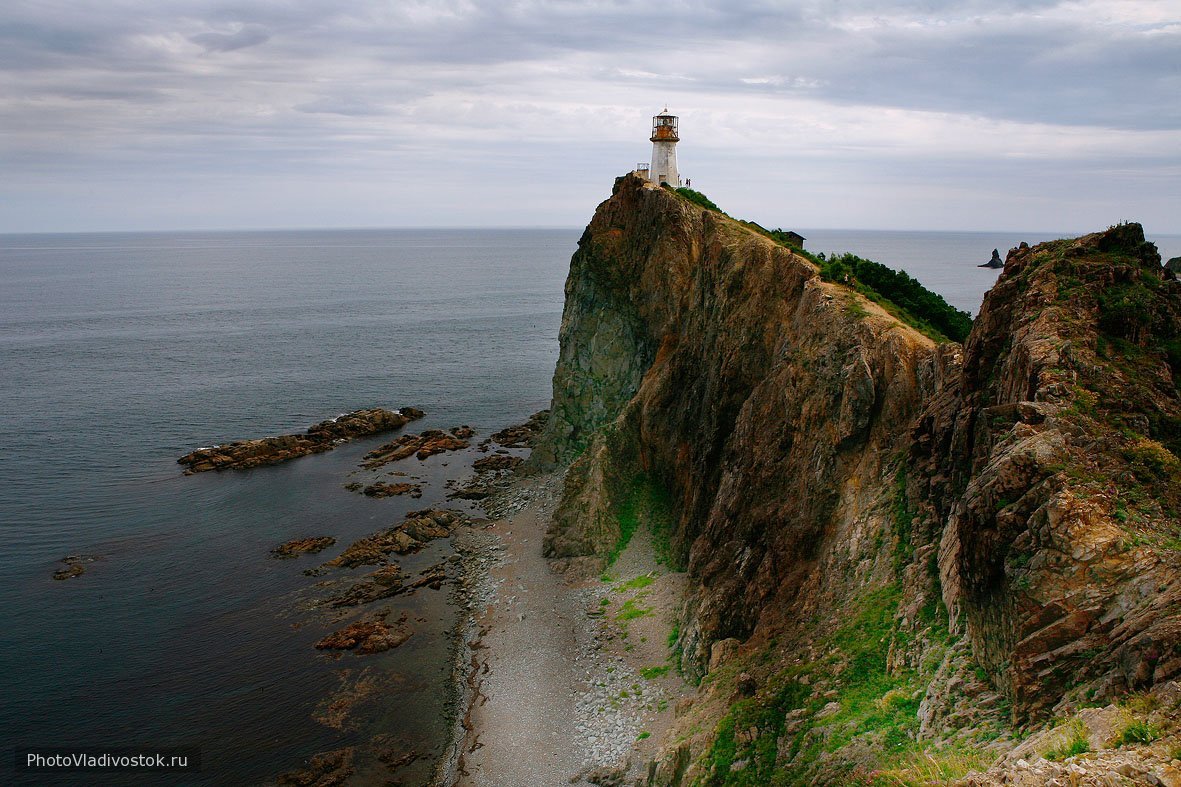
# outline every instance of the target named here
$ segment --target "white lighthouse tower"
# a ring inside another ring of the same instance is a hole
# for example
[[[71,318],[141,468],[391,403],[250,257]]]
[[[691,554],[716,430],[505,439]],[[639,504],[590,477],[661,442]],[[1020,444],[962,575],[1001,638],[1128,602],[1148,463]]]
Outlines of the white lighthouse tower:
[[[653,145],[649,173],[649,180],[656,185],[668,184],[676,188],[683,186],[677,169],[676,152],[676,144],[679,140],[678,129],[678,118],[668,113],[667,106],[661,113],[653,117],[651,141]]]

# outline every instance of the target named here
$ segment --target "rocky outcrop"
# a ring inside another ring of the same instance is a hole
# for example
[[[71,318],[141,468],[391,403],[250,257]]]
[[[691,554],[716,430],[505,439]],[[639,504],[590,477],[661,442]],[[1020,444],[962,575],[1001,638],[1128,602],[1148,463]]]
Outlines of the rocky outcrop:
[[[994,248],[991,259],[987,262],[978,266],[978,267],[994,269],[999,269],[1004,267],[1004,263],[999,254],[999,250]]]
[[[469,439],[473,433],[469,426],[454,427],[449,433],[439,430],[427,430],[419,434],[405,435],[366,454],[363,468],[371,469],[414,456],[421,460],[437,454],[469,447]]]
[[[409,406],[396,411],[378,408],[355,411],[311,426],[305,433],[241,441],[194,450],[176,461],[186,467],[184,473],[188,475],[204,471],[234,469],[241,470],[276,464],[312,454],[331,450],[343,442],[400,428],[411,421],[423,417],[423,411]]]
[[[963,351],[960,370],[928,405],[917,426],[911,451],[913,504],[928,511],[923,528],[938,538],[942,596],[954,619],[963,619],[976,658],[1011,700],[1016,719],[1044,713],[1069,694],[1106,697],[1166,680],[1181,672],[1181,585],[1176,580],[1181,563],[1171,543],[1180,502],[1176,450],[1181,444],[1181,404],[1167,347],[1181,336],[1181,285],[1163,275],[1158,256],[1137,225],[1121,225],[1103,233],[1011,251],[998,284],[989,292]]]
[[[726,218],[628,176],[617,181],[614,196],[599,207],[572,260],[550,418],[531,462],[558,461],[576,456],[546,549],[553,557],[606,556],[621,534],[613,507],[630,492],[638,475],[649,476],[671,492],[674,522],[671,540],[687,560],[695,591],[691,621],[682,634],[683,663],[692,675],[703,673],[712,641],[729,637],[748,638],[757,626],[790,612],[801,590],[815,583],[824,543],[856,537],[866,518],[884,516],[893,469],[887,458],[905,446],[907,427],[938,380],[934,343],[851,291],[822,281],[814,264],[793,251]]]
[[[403,521],[396,526],[362,538],[350,545],[337,557],[327,562],[325,566],[351,568],[363,565],[387,565],[391,554],[405,555],[418,551],[431,540],[448,537],[454,529],[466,521],[464,515],[455,511],[433,509],[408,513]]]
[[[549,410],[542,410],[532,415],[525,423],[511,426],[494,433],[491,437],[491,441],[507,448],[531,447],[549,419]]]
[[[315,645],[316,650],[352,650],[362,656],[386,651],[404,644],[413,634],[408,622],[408,616],[405,612],[392,624],[386,622],[390,611],[384,611],[350,624],[318,641]]]
[[[1181,583],[1177,583],[1181,416],[1175,378],[1181,370],[1180,285],[1166,273],[1136,224],[1083,238],[1013,249],[964,346],[936,343],[849,288],[823,281],[812,260],[737,222],[628,175],[597,210],[571,262],[550,417],[528,462],[535,468],[569,464],[561,503],[544,543],[548,556],[597,571],[626,538],[638,510],[662,528],[674,559],[687,567],[690,590],[675,646],[684,674],[703,681],[700,696],[679,718],[669,747],[650,773],[653,784],[725,783],[733,772],[752,784],[784,772],[800,783],[850,783],[882,768],[883,721],[906,740],[971,741],[999,752],[1014,744],[1011,722],[1035,723],[1084,699],[1108,698],[1168,680],[1181,669]],[[726,658],[709,658],[725,642]]]
[[[315,554],[335,544],[336,538],[328,536],[320,536],[295,539],[283,543],[271,551],[273,557],[282,559],[298,557],[303,554]]]
[[[364,486],[360,491],[366,496],[377,498],[405,495],[416,498],[421,497],[422,490],[420,485],[407,482],[388,483],[384,482],[378,482]]]

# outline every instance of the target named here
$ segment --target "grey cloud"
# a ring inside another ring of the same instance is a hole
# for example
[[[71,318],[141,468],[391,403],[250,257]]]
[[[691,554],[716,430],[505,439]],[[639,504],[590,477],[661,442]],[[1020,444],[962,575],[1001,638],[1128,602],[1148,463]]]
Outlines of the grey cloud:
[[[245,25],[238,30],[231,32],[206,32],[191,36],[189,40],[205,48],[206,52],[229,52],[254,46],[264,43],[270,39],[270,33],[264,28],[258,25]]]

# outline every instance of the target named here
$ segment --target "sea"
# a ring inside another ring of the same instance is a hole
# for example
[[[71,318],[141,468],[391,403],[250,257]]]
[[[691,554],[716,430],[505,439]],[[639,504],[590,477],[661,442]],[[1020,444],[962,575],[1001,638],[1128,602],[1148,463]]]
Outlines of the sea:
[[[32,747],[102,751],[104,747],[183,748],[200,752],[201,770],[168,776],[171,784],[265,783],[316,755],[379,739],[391,750],[415,755],[397,774],[406,785],[427,782],[453,731],[450,682],[458,615],[446,589],[422,591],[400,602],[415,620],[415,635],[398,649],[366,657],[317,651],[313,644],[333,627],[324,616],[321,580],[304,572],[335,552],[292,560],[272,560],[269,550],[291,538],[333,534],[341,546],[396,522],[409,510],[449,504],[442,480],[460,471],[442,454],[413,469],[426,483],[422,499],[372,499],[345,489],[363,454],[387,437],[379,436],[274,467],[184,476],[175,459],[194,448],[240,439],[302,431],[311,424],[358,408],[416,406],[428,414],[406,430],[470,425],[482,437],[548,407],[566,273],[581,230],[573,229],[341,230],[0,235],[0,607],[0,783],[95,783],[95,773],[29,774],[15,770],[16,751]],[[975,266],[1025,240],[1032,244],[1061,234],[800,230],[812,252],[851,252],[906,271],[962,309],[974,313],[998,272]],[[51,579],[66,555],[85,556],[86,574],[64,581]],[[125,772],[102,776],[103,783],[157,783],[159,774]],[[445,556],[439,544],[403,565],[411,572]],[[1165,258],[1181,254],[1181,236],[1155,237]],[[381,778],[380,763],[359,763],[359,775]]]

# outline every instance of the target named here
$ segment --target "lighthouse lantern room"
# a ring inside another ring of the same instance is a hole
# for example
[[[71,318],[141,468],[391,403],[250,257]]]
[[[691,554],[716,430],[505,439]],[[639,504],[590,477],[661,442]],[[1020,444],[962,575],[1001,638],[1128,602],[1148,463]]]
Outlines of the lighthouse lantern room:
[[[648,176],[650,181],[658,185],[667,184],[678,188],[682,186],[677,168],[676,153],[676,144],[679,140],[677,117],[669,113],[667,107],[652,119],[652,132],[650,140],[653,144],[652,153]]]

